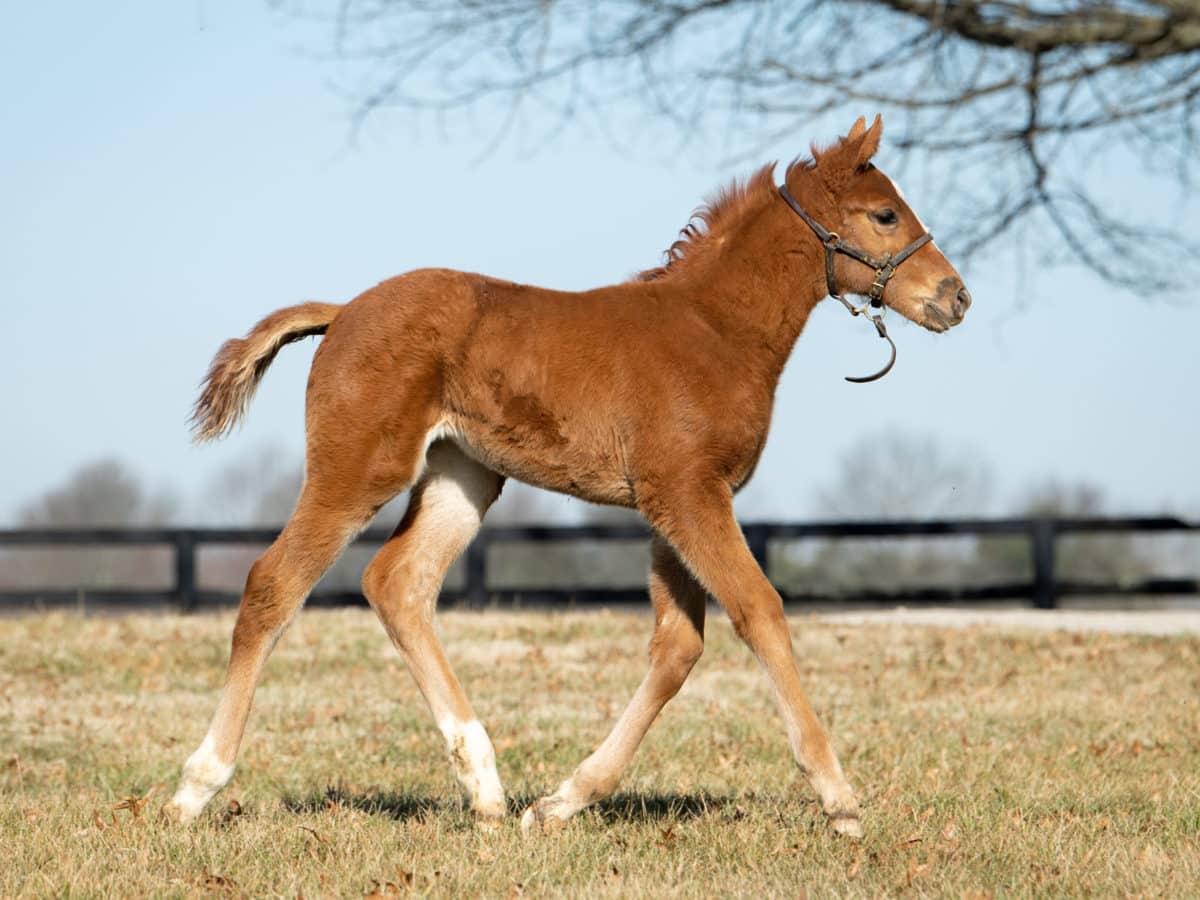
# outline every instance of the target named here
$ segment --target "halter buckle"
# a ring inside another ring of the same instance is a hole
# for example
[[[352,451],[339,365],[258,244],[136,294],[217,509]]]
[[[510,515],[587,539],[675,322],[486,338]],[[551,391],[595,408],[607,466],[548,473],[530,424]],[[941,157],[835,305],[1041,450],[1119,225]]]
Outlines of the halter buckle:
[[[881,301],[883,291],[887,283],[895,272],[894,266],[890,262],[886,262],[876,270],[875,278],[869,290],[868,295],[872,301]]]

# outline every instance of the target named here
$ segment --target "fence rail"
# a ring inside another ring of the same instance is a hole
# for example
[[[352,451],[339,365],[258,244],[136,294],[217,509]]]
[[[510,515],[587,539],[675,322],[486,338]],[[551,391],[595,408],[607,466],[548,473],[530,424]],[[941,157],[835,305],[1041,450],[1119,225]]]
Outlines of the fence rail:
[[[770,577],[769,545],[774,542],[819,538],[879,538],[1024,536],[1028,539],[1032,578],[1022,582],[955,586],[906,586],[894,590],[856,589],[842,593],[782,591],[787,603],[934,603],[1010,599],[1028,600],[1037,608],[1054,608],[1061,597],[1087,595],[1200,595],[1200,579],[1153,577],[1123,583],[1058,579],[1056,571],[1057,541],[1062,535],[1199,531],[1200,524],[1169,517],[1060,518],[768,523],[753,523],[742,526],[749,548]],[[185,611],[237,601],[237,594],[201,589],[197,583],[197,551],[204,545],[266,545],[275,539],[279,529],[247,528],[77,528],[0,530],[0,552],[6,547],[87,547],[170,546],[174,554],[174,587],[168,590],[74,588],[49,590],[0,588],[0,610],[83,603],[93,607],[170,605]],[[636,525],[582,525],[578,526],[503,526],[483,529],[465,553],[465,583],[460,589],[443,591],[442,602],[477,607],[495,603],[533,605],[572,603],[582,605],[624,604],[645,601],[645,588],[527,588],[489,583],[488,549],[505,543],[611,541],[647,538],[648,530]],[[309,605],[341,605],[365,603],[360,593],[314,593]],[[376,529],[362,533],[359,543],[383,543],[391,532]]]

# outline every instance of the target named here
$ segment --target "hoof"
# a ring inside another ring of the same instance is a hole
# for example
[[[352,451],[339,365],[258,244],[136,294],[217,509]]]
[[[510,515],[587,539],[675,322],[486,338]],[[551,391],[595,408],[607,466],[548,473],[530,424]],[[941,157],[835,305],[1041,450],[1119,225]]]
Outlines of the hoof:
[[[482,833],[494,833],[498,831],[503,823],[504,816],[503,812],[483,812],[475,810],[475,825],[477,830]]]
[[[197,819],[220,788],[198,787],[185,784],[177,790],[170,801],[163,808],[164,815],[173,821],[182,824],[189,824]]]
[[[159,814],[160,821],[170,824],[188,825],[199,816],[199,811],[186,807],[173,799],[161,807]]]
[[[528,808],[522,816],[521,825],[522,833],[527,836],[538,834],[552,834],[562,829],[565,824],[565,819],[555,814],[554,810],[562,803],[558,800],[548,796],[537,801]]]
[[[505,817],[507,812],[507,804],[502,793],[498,796],[485,799],[475,798],[470,803],[470,808],[477,819],[483,819],[499,821]]]
[[[834,831],[849,838],[856,839],[861,839],[864,834],[863,828],[858,815],[852,816],[843,816],[832,818],[830,824]]]

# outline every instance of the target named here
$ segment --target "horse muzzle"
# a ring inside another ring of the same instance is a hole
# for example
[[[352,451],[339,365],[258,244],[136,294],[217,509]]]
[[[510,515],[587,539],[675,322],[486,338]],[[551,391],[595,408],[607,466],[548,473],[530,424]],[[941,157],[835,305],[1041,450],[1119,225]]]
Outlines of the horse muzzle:
[[[959,286],[954,295],[947,300],[943,300],[940,295],[936,300],[926,300],[923,306],[923,319],[921,324],[928,329],[937,333],[941,333],[962,322],[966,312],[972,301],[971,295],[965,287]]]

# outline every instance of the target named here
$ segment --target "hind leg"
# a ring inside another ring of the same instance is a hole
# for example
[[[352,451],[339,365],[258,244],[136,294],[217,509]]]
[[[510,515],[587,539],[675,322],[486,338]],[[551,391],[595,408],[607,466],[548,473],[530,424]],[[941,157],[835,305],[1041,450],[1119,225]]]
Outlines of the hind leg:
[[[197,817],[207,803],[230,779],[261,670],[272,648],[309,592],[368,517],[371,510],[361,508],[332,513],[315,488],[306,485],[294,514],[273,544],[250,568],[235,626],[226,680],[216,712],[202,744],[186,761],[179,787],[167,810],[185,823]]]
[[[429,448],[425,473],[415,488],[401,525],[364,571],[363,590],[405,660],[444,737],[458,779],[475,813],[482,819],[491,820],[503,817],[506,802],[496,769],[493,747],[451,668],[432,626],[436,602],[447,569],[474,537],[488,508],[500,493],[503,478],[465,455],[453,443],[442,441]]]
[[[522,818],[522,829],[527,833],[534,829],[551,832],[581,809],[611,795],[640,743],[664,705],[676,694],[701,654],[707,594],[685,568],[672,548],[660,538],[655,537],[652,546],[650,592],[655,614],[655,627],[650,646],[650,668],[613,730],[601,744],[553,794],[539,800],[528,809]]]
[[[201,745],[185,763],[179,787],[166,812],[185,822],[196,818],[212,797],[228,782],[244,732],[257,682],[268,655],[309,592],[381,505],[411,484],[421,467],[428,434],[435,424],[435,407],[415,391],[393,417],[408,428],[393,428],[388,442],[373,440],[381,403],[363,390],[349,392],[339,387],[347,371],[344,367],[332,376],[319,377],[322,345],[311,376],[308,395],[306,480],[294,512],[274,543],[250,569],[235,625],[226,680],[215,715]]]
[[[377,505],[362,497],[352,498],[322,488],[309,477],[290,520],[270,548],[250,568],[233,634],[230,660],[219,704],[203,743],[186,761],[178,789],[166,812],[184,823],[195,819],[215,794],[229,781],[263,665],[284,629],[318,580],[372,515]]]

